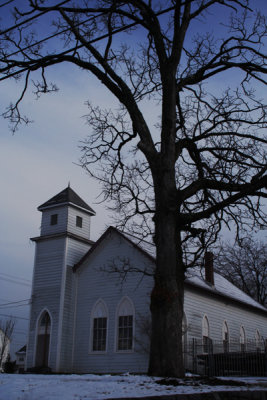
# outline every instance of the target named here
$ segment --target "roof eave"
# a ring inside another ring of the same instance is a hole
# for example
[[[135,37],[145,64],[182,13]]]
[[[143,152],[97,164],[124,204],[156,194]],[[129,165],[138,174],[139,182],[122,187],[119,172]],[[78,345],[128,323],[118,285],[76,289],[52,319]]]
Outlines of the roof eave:
[[[92,209],[90,210],[83,207],[75,204],[71,202],[64,202],[62,203],[54,204],[46,206],[40,206],[37,208],[39,212],[40,211],[47,210],[49,209],[58,208],[66,205],[71,206],[75,208],[80,209],[84,212],[93,216],[97,215],[96,214],[96,212]]]
[[[47,235],[39,236],[30,238],[30,240],[34,242],[38,242],[47,240],[60,238],[65,237],[69,237],[76,240],[92,245],[94,245],[95,242],[70,232],[59,232],[59,233]]]
[[[243,307],[253,309],[254,311],[256,310],[261,313],[267,314],[267,309],[255,306],[255,305],[247,303],[246,302],[230,296],[230,295],[225,294],[220,292],[216,290],[216,286],[213,288],[209,288],[201,286],[194,282],[190,282],[188,279],[186,282],[185,280],[185,286],[193,287],[194,289],[197,288],[200,292],[204,292],[211,296],[211,297],[215,297],[233,302],[243,306]]]
[[[216,286],[206,287],[201,286],[194,282],[190,282],[189,280],[185,280],[185,286],[193,287],[212,296],[215,296],[221,299],[226,299],[233,302],[243,306],[243,307],[250,308],[257,311],[261,313],[267,314],[267,308],[266,310],[260,307],[258,307],[252,304],[246,303],[245,301],[239,300],[226,294],[220,292],[216,290]],[[73,266],[73,272],[76,272],[83,263],[87,260],[90,255],[94,250],[104,239],[108,234],[108,233],[113,231],[121,236],[132,245],[136,248],[147,257],[149,258],[149,260],[155,263],[155,258],[148,253],[133,242],[127,237],[123,235],[123,233],[119,231],[114,227],[110,226],[81,259],[78,263]]]
[[[122,237],[133,246],[139,250],[145,257],[149,258],[150,261],[155,262],[155,258],[148,253],[133,242],[130,239],[123,235],[123,233],[118,230],[114,227],[110,225],[107,229],[94,244],[88,251],[81,259],[78,263],[73,266],[73,271],[76,272],[79,268],[85,261],[95,249],[105,238],[111,231],[115,232]]]

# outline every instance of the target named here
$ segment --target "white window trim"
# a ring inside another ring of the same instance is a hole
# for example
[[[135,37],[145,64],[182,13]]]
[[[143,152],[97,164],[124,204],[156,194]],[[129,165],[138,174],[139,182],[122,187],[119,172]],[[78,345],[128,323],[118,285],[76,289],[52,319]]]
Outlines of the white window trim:
[[[263,339],[260,333],[259,329],[256,329],[255,334],[255,343],[256,349],[260,349],[261,348]]]
[[[210,338],[210,328],[209,319],[207,315],[208,314],[204,314],[203,318],[202,319],[202,339],[204,336]],[[204,332],[205,329],[207,329],[207,332]],[[205,322],[207,322],[207,325],[205,325]]]
[[[256,329],[255,334],[255,339],[256,343],[261,341],[262,339],[262,337],[261,337],[259,329]]]
[[[75,227],[81,229],[83,229],[83,225],[84,221],[82,216],[78,215],[76,215]],[[79,224],[80,222],[81,226]],[[79,223],[77,222],[80,221]]]
[[[114,352],[120,354],[129,353],[127,354],[132,353],[134,352],[135,344],[135,339],[134,341],[135,335],[135,309],[133,301],[127,296],[124,296],[120,301],[117,306],[116,308],[115,319],[115,335]],[[118,347],[118,319],[120,315],[119,312],[120,308],[124,301],[128,301],[130,304],[132,310],[132,314],[128,314],[133,316],[133,323],[132,342],[132,349],[126,350],[119,350]]]
[[[209,319],[206,313],[203,317],[202,320],[202,341],[203,351],[206,355],[209,352],[212,344],[212,341],[210,337],[210,326]],[[203,339],[206,338],[206,340]]]
[[[245,329],[243,325],[241,325],[240,328],[240,344],[245,344],[246,340],[246,333]]]
[[[229,345],[231,340],[230,339],[230,332],[229,327],[227,321],[228,320],[224,320],[223,322],[222,329],[222,339],[223,343],[225,341],[224,337],[224,333],[227,332],[228,334],[228,342],[227,340],[228,346],[228,351],[229,349]]]
[[[228,334],[228,338],[229,340],[227,341],[230,341],[230,333],[228,324],[226,320],[224,320],[222,326],[222,338],[224,341],[224,333],[227,332]],[[224,329],[226,326],[226,330]]]
[[[109,317],[108,308],[105,302],[102,298],[99,298],[94,304],[92,308],[90,319],[90,327],[89,350],[89,354],[100,355],[106,354],[107,352],[108,347],[109,327]],[[100,303],[104,306],[105,312],[106,315],[102,318],[106,317],[107,319],[106,338],[106,346],[105,350],[99,350],[97,351],[93,350],[93,337],[94,329],[93,331],[95,315],[95,311]]]

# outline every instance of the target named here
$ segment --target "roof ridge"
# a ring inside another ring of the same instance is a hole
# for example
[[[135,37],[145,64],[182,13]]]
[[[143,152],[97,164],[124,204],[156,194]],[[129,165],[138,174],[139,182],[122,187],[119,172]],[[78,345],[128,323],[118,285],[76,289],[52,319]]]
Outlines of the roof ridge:
[[[146,241],[148,240],[140,239],[139,237],[127,232],[122,231],[116,228],[115,229],[119,230],[117,231],[124,235],[128,235],[140,241],[140,243],[143,242],[145,243],[153,246],[156,247],[154,243],[152,242]]]
[[[82,208],[88,211],[91,215],[95,215],[96,214],[94,210],[73,190],[69,185],[68,187],[64,189],[60,192],[38,207],[38,210],[41,211],[46,208],[50,208],[58,206],[66,203],[73,204],[78,207]]]

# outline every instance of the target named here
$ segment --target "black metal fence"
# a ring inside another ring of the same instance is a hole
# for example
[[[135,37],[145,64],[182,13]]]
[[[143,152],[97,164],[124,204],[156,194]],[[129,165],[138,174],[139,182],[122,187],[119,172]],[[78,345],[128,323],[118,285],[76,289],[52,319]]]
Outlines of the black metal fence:
[[[267,350],[264,342],[259,343],[253,340],[247,341],[243,343],[236,341],[227,342],[223,341],[211,341],[207,342],[199,339],[192,339],[192,341],[185,346],[184,358],[186,369],[191,372],[202,375],[215,376],[267,376]]]

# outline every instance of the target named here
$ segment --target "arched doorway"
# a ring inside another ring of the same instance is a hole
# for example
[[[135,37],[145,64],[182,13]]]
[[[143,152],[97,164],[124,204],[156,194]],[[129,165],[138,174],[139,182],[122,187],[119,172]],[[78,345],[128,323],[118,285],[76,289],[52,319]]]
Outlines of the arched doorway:
[[[41,315],[39,319],[38,326],[37,338],[36,359],[35,366],[38,367],[47,367],[48,365],[49,351],[50,342],[51,320],[51,319],[48,312],[44,311]]]

